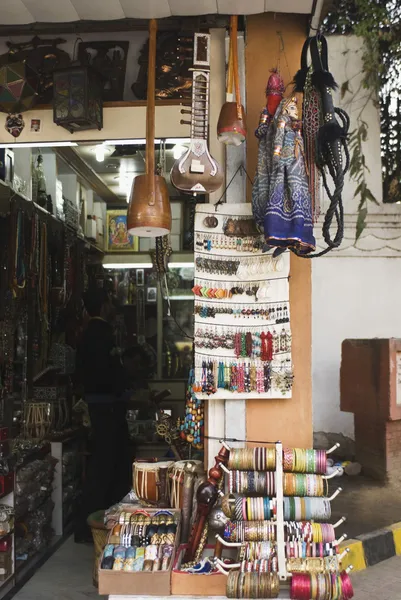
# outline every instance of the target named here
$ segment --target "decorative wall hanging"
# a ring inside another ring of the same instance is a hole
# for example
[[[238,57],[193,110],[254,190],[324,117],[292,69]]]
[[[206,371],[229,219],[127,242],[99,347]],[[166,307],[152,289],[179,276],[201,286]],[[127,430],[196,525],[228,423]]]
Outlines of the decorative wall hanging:
[[[106,252],[126,252],[124,251],[133,252],[138,251],[139,244],[137,237],[133,236],[128,232],[127,223],[127,210],[107,210],[107,231]]]
[[[289,290],[289,254],[274,259],[272,254],[262,252],[263,238],[254,228],[251,204],[222,204],[215,208],[208,205],[198,205],[196,209],[195,226],[195,280],[193,290],[195,297],[195,374],[193,390],[198,399],[272,398],[291,397],[293,376],[291,352],[292,341],[290,325]],[[232,229],[249,232],[246,237],[227,236],[224,232],[227,224],[237,223]],[[218,221],[212,230],[205,224]]]
[[[221,110],[217,126],[217,133],[219,141],[228,145],[238,146],[245,141],[246,133],[246,127],[245,110],[241,103],[239,79],[238,66],[238,57],[237,38],[238,16],[231,16],[230,25],[230,43],[228,67],[227,80],[227,88],[226,101]],[[235,103],[233,92],[233,83],[235,92]]]
[[[193,63],[193,34],[178,33],[172,32],[164,32],[157,35],[156,61],[156,73],[155,94],[157,99],[175,99],[190,98],[190,93],[192,85],[192,76],[190,69]],[[150,42],[146,42],[142,48],[138,62],[140,66],[137,81],[133,84],[131,88],[135,96],[140,100],[146,100],[147,96],[148,47]]]
[[[0,110],[9,114],[6,121],[6,130],[14,137],[18,137],[22,131],[25,124],[22,117],[21,112],[28,110],[32,107],[37,97],[38,79],[37,73],[29,66],[24,62],[5,63],[0,68]]]
[[[200,193],[210,193],[220,188],[223,182],[223,174],[221,168],[211,155],[208,148],[209,112],[210,47],[210,35],[195,33],[192,98],[191,111],[183,109],[181,113],[188,113],[192,116],[190,121],[181,120],[182,123],[191,125],[191,138],[189,149],[175,162],[171,171],[171,182],[179,191],[192,194]]]
[[[53,119],[55,124],[63,127],[70,132],[96,129],[101,130],[103,126],[102,82],[97,72],[86,66],[75,65],[67,68],[55,70],[53,74]]]
[[[146,174],[137,176],[133,183],[128,211],[127,226],[130,234],[145,237],[158,237],[168,234],[171,228],[171,209],[167,185],[163,176],[155,174],[156,170],[154,146],[155,132],[155,77],[156,55],[156,39],[157,23],[155,19],[150,19],[149,24],[148,100],[147,98],[146,125]]]
[[[98,73],[102,81],[102,95],[103,101],[123,101],[127,58],[129,43],[128,41],[104,41],[84,42],[80,41],[78,49],[78,58],[81,64],[91,67]]]
[[[20,43],[6,42],[9,49],[8,55],[4,55],[8,61],[16,62],[20,61],[24,62],[38,74],[39,78],[37,103],[44,104],[51,104],[53,96],[53,70],[67,67],[71,61],[69,54],[56,46],[66,42],[66,40],[60,38],[50,39],[41,39],[35,35],[30,41]],[[0,61],[3,62],[3,57],[0,57]]]

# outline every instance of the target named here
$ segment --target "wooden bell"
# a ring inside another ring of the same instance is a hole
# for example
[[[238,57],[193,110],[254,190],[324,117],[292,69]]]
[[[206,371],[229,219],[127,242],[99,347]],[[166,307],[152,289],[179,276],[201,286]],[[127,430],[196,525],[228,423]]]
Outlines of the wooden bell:
[[[171,209],[167,185],[164,177],[155,174],[154,140],[155,136],[155,79],[156,57],[156,33],[157,27],[156,20],[151,19],[149,25],[149,52],[148,75],[148,85],[146,123],[146,174],[137,176],[134,180],[131,193],[127,217],[127,228],[131,235],[143,237],[158,237],[170,233],[171,227]]]
[[[230,41],[230,45],[228,71],[226,100],[220,112],[217,127],[217,134],[219,141],[227,145],[231,145],[238,146],[245,141],[246,135],[246,123],[245,110],[241,103],[238,72],[237,28],[238,16],[231,16]],[[234,82],[236,101],[233,101],[233,82]]]

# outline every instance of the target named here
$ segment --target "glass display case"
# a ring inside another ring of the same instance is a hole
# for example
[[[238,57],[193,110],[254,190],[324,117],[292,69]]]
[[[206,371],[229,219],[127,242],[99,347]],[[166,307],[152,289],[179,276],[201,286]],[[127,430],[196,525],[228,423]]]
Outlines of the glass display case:
[[[136,343],[145,343],[154,356],[154,378],[166,380],[187,380],[192,362],[193,342],[194,304],[192,289],[194,282],[193,254],[189,254],[185,261],[177,262],[172,261],[165,278],[159,281],[150,264],[137,258],[135,262],[107,267],[106,276],[114,294],[116,315],[115,322],[117,343],[122,349],[128,348]]]

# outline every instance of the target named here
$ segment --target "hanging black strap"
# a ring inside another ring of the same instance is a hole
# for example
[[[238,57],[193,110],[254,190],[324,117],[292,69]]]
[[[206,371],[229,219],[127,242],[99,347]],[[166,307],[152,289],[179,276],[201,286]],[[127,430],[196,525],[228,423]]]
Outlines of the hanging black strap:
[[[295,86],[294,91],[300,93],[304,91],[305,83],[307,75],[310,65],[308,65],[308,55],[310,48],[310,44],[313,37],[308,37],[305,41],[302,49],[301,56],[301,62],[299,70],[294,77],[294,82]]]
[[[312,83],[321,96],[323,116],[323,124],[318,132],[317,141],[317,152],[316,163],[322,174],[323,184],[329,199],[330,204],[325,216],[322,231],[327,247],[320,252],[306,255],[302,254],[296,249],[290,248],[294,253],[304,258],[311,258],[323,256],[333,249],[339,247],[343,239],[344,229],[344,212],[342,200],[342,193],[344,185],[344,178],[349,166],[349,155],[346,142],[349,126],[349,118],[345,111],[334,106],[331,90],[338,87],[328,69],[328,50],[326,38],[320,34],[310,39],[309,44],[312,62]],[[330,189],[328,181],[330,175],[335,190]],[[335,231],[333,236],[332,227],[333,223]]]

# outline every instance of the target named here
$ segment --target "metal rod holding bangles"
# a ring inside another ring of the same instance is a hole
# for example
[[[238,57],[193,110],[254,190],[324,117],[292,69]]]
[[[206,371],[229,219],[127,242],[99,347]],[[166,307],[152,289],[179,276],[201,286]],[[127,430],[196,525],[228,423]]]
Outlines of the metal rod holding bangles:
[[[237,548],[242,546],[243,544],[243,542],[228,542],[224,539],[218,534],[217,535],[216,533],[215,538],[219,541],[225,546],[231,548],[235,547]]]
[[[343,534],[338,540],[335,540],[334,545],[338,545],[340,544],[348,537],[347,534]]]
[[[349,565],[345,570],[348,575],[353,569],[354,568],[353,565]]]
[[[326,499],[330,502],[336,498],[342,491],[342,488],[340,487],[338,487],[336,491],[333,493],[331,497],[330,497]]]
[[[347,547],[339,556],[338,558],[340,562],[350,551],[350,548]]]
[[[338,527],[348,519],[344,516],[342,517],[341,517],[339,521],[336,522],[333,526],[334,529]]]
[[[216,558],[214,561],[215,565],[219,564],[223,567],[227,569],[238,569],[241,567],[241,563],[229,564],[224,563],[224,562],[219,559]]]
[[[222,439],[220,439],[219,442],[220,443],[229,451],[231,451],[231,447]]]
[[[340,447],[340,443],[336,443],[333,447],[326,451],[327,456],[328,455],[335,451],[336,449]]]
[[[216,567],[219,572],[226,576],[228,576],[229,573],[224,569],[221,566],[217,561],[216,559],[214,562],[214,566]]]
[[[341,472],[341,469],[339,468],[334,471],[334,472],[329,475],[322,475],[322,478],[326,480],[327,480],[331,479],[337,475]]]

